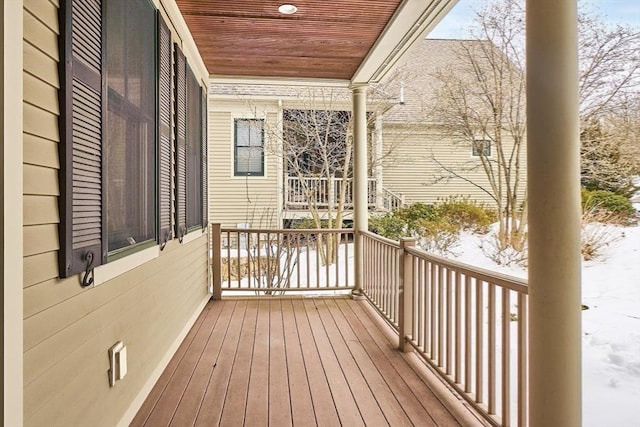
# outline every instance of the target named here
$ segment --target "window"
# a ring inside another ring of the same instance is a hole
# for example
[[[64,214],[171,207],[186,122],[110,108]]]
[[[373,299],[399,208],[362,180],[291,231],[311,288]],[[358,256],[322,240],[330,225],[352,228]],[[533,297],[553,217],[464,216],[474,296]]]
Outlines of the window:
[[[201,88],[196,78],[192,72],[189,72],[187,78],[187,123],[186,146],[186,173],[187,209],[186,226],[188,230],[202,226],[203,209],[201,209],[203,197],[203,175],[202,171],[203,153],[203,129],[201,125],[202,117],[202,101]]]
[[[484,140],[474,139],[472,146],[472,157],[478,157],[482,156],[489,157],[491,156],[491,140]]]
[[[235,176],[264,176],[264,120],[258,119],[236,119],[234,122],[234,133],[235,137],[234,148],[234,172]]]
[[[179,162],[174,161],[174,153],[178,151],[178,138],[172,140],[172,125],[178,121],[178,111],[171,109],[174,96],[171,32],[149,0],[67,0],[63,10],[65,18],[61,24],[61,57],[60,124],[62,157],[60,176],[60,276],[65,277],[85,271],[83,285],[91,284],[89,272],[96,266],[157,243],[163,245],[171,238],[174,222],[172,204],[178,193],[172,178],[178,175]],[[190,204],[188,225],[206,225],[206,93],[190,71],[190,90],[193,94],[187,96],[185,84],[183,98],[192,102],[179,112],[185,126],[185,147],[182,165],[185,175],[183,196]],[[185,71],[189,69],[185,59],[183,63]]]
[[[103,133],[105,154],[104,158],[106,198],[107,255],[111,256],[132,246],[155,240],[155,194],[156,88],[156,56],[155,52],[156,24],[155,9],[145,0],[110,0],[105,7],[106,28],[105,41],[106,63],[104,69],[106,76],[106,118]]]

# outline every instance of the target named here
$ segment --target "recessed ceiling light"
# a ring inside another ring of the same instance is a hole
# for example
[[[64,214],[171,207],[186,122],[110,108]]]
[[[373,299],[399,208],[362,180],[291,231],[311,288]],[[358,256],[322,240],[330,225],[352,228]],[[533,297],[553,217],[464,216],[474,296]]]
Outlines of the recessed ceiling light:
[[[297,12],[297,8],[295,5],[291,4],[281,4],[283,5],[279,6],[278,11],[282,14],[290,15],[295,13]]]

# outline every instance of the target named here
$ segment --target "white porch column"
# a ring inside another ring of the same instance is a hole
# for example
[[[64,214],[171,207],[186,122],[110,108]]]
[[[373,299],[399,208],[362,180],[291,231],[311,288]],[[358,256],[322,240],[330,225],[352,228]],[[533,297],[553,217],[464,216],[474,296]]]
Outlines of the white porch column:
[[[383,133],[382,114],[377,111],[375,118],[375,155],[374,159],[375,165],[376,193],[376,209],[383,209],[384,198],[383,185],[383,169],[382,165],[383,151]]]
[[[356,234],[360,231],[368,230],[368,189],[367,180],[368,176],[367,169],[367,128],[366,105],[366,85],[352,86],[353,122],[354,152],[354,176],[353,180],[354,202],[354,230],[356,231],[355,248],[355,281],[353,294],[358,295],[362,294],[363,263],[362,238]]]
[[[0,369],[3,384],[2,395],[2,414],[0,425],[9,426],[23,426],[23,194],[23,7],[23,0],[3,1],[0,7],[0,43],[2,47],[0,58],[0,124],[1,131],[0,144],[2,151],[0,155],[0,220],[0,270],[2,274],[2,365]]]
[[[527,69],[529,230],[530,382],[529,410],[531,427],[564,426],[581,426],[581,312],[580,195],[577,34],[577,0],[527,0],[526,8],[527,22]]]

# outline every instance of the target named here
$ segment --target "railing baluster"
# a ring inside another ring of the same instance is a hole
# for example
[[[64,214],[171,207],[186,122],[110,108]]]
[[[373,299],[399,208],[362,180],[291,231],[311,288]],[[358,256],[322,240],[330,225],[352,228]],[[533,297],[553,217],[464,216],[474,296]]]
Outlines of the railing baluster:
[[[345,262],[344,260],[345,266],[345,285],[346,287],[350,287],[349,272],[349,240],[348,238],[349,234],[345,232],[344,237],[346,243],[345,244]]]
[[[475,369],[476,379],[475,383],[476,387],[476,402],[483,402],[483,372],[484,368],[483,357],[483,344],[484,340],[483,333],[484,328],[483,325],[483,281],[476,279],[476,305],[475,309],[476,313],[476,364]]]
[[[301,248],[300,239],[301,233],[297,232],[299,233],[296,233],[296,249],[295,247],[296,253],[296,287],[299,288],[301,287],[301,277],[300,268],[301,264],[300,260],[301,256],[300,252]]]
[[[471,287],[472,279],[470,275],[465,275],[465,380],[464,391],[467,393],[471,393],[471,389],[472,377],[471,373],[472,367],[472,350],[471,346],[472,338],[472,291]]]
[[[452,279],[454,272],[450,270],[447,271],[446,290],[446,372],[450,375],[453,371],[453,338],[454,334],[453,323],[453,298],[452,294],[454,290]]]
[[[434,263],[429,263],[430,272],[429,293],[430,311],[429,316],[430,322],[430,334],[429,338],[430,342],[430,356],[432,360],[436,360],[436,354],[437,337],[436,333],[437,319],[437,299],[436,295],[437,285],[437,267]]]
[[[462,310],[461,295],[462,291],[461,278],[461,273],[456,270],[455,277],[455,352],[455,383],[461,383],[461,365],[462,337],[461,333],[462,327],[461,322]]]
[[[488,311],[488,412],[492,415],[496,413],[496,329],[496,295],[494,283],[488,283],[489,292]]]
[[[511,382],[510,353],[511,340],[510,331],[510,291],[506,288],[502,288],[502,359],[502,379],[501,377],[502,391],[501,401],[502,407],[502,424],[506,427],[511,425],[510,420],[510,380]]]
[[[307,263],[305,266],[305,268],[307,276],[307,280],[306,287],[309,288],[311,287],[311,248],[309,245],[311,242],[311,234],[307,233],[305,236],[305,244],[307,255]]]
[[[527,375],[528,357],[528,344],[527,335],[528,321],[527,296],[522,293],[518,293],[518,357],[517,377],[518,381],[517,391],[518,397],[518,427],[524,427],[528,425],[528,409],[527,405],[528,397],[528,379]]]
[[[266,238],[267,247],[266,254],[266,270],[267,274],[265,286],[270,288],[272,284],[272,276],[273,274],[271,262],[271,252],[273,247],[273,243],[271,239],[271,233],[267,231]]]
[[[438,312],[438,338],[437,355],[438,366],[442,367],[444,364],[444,317],[444,279],[446,270],[444,266],[438,266],[438,304],[437,308]]]
[[[251,243],[251,239],[252,233],[247,232],[244,234],[245,238],[246,246],[247,272],[247,280],[250,287],[252,286],[252,270],[251,268],[254,261],[254,255],[252,249]]]
[[[417,292],[417,311],[418,315],[417,332],[417,339],[416,341],[419,348],[426,348],[425,337],[425,316],[426,296],[427,290],[425,286],[424,280],[425,260],[418,260],[418,275],[420,278],[420,283],[418,283]]]
[[[388,269],[384,276],[389,283],[388,289],[387,302],[388,309],[390,317],[396,323],[397,319],[395,318],[394,307],[395,285],[395,278],[390,273],[396,266],[392,256],[391,256],[389,247],[385,246],[384,251],[385,255],[385,259],[386,265],[391,265],[392,269]]]
[[[315,242],[316,250],[316,282],[315,287],[320,287],[320,274],[321,258],[320,254],[322,249],[322,238],[323,240],[322,234],[318,233],[317,233]]]

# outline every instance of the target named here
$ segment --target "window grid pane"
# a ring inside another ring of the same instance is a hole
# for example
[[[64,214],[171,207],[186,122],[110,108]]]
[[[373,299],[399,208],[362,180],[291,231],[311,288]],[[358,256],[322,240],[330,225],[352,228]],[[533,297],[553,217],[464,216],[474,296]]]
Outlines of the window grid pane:
[[[236,176],[264,176],[264,120],[260,119],[235,119],[235,148],[234,171]]]

